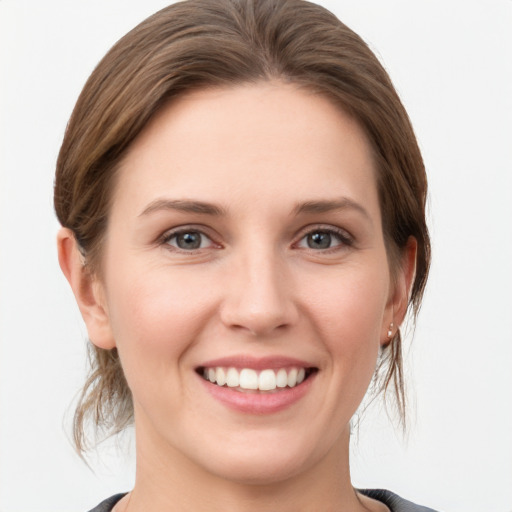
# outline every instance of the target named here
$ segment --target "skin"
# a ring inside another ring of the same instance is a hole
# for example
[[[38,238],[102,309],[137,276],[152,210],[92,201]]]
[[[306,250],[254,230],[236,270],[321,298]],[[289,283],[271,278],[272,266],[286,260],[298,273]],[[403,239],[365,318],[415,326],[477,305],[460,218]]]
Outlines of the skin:
[[[115,189],[101,264],[101,277],[85,272],[71,232],[63,227],[58,238],[60,264],[73,289],[93,343],[105,349],[117,347],[133,395],[137,444],[137,477],[133,492],[118,505],[118,510],[235,511],[281,511],[388,510],[384,505],[358,495],[351,486],[348,455],[350,420],[362,400],[374,372],[380,345],[387,341],[389,324],[399,325],[406,311],[408,291],[414,274],[415,245],[410,242],[400,268],[391,275],[383,237],[374,166],[368,142],[357,123],[323,97],[282,83],[266,83],[190,93],[163,108],[134,142],[122,164]],[[238,355],[295,357],[318,369],[304,397],[272,415],[240,413],[212,398],[196,371],[198,365],[215,358]],[[199,249],[181,249],[171,230],[182,227],[202,239]],[[174,201],[212,204],[219,212],[182,211]],[[329,248],[311,246],[311,234],[331,232]]]

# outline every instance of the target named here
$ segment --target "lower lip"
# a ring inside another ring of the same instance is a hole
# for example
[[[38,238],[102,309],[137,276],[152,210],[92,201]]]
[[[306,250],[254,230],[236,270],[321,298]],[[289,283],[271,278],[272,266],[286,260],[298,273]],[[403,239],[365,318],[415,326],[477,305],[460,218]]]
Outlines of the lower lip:
[[[273,392],[243,392],[227,387],[213,384],[200,376],[198,376],[209,393],[216,399],[233,410],[243,413],[260,415],[276,413],[285,409],[293,405],[306,395],[310,389],[316,373],[313,373],[305,380],[300,384],[292,388],[286,388]]]

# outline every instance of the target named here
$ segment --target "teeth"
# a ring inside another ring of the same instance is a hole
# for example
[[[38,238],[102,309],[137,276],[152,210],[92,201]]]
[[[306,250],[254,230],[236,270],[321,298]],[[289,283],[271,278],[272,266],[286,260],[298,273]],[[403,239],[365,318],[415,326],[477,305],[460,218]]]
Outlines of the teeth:
[[[216,381],[216,382],[219,386],[223,386],[226,382],[226,373],[224,369],[222,368],[218,368],[215,373],[216,373],[216,378],[214,382]]]
[[[285,388],[288,384],[288,375],[285,369],[281,369],[277,371],[276,380],[276,386],[280,388]]]
[[[258,380],[258,389],[264,391],[276,389],[276,373],[272,370],[263,370],[260,374]]]
[[[238,371],[234,368],[229,368],[226,375],[226,383],[228,387],[239,387],[240,383],[239,375]]]
[[[255,370],[249,369],[242,369],[240,373],[239,385],[241,388],[254,390],[258,389],[258,376]]]
[[[287,385],[290,387],[294,387],[297,383],[297,377],[298,371],[296,368],[292,368],[290,372],[288,372]]]
[[[207,380],[220,386],[226,385],[231,388],[239,388],[245,390],[250,390],[271,391],[277,388],[294,387],[298,385],[304,381],[306,376],[306,368],[282,368],[276,371],[272,369],[266,369],[259,372],[253,369],[248,368],[244,368],[240,370],[232,367],[229,368],[217,367],[215,368],[208,368],[203,370],[203,377]]]

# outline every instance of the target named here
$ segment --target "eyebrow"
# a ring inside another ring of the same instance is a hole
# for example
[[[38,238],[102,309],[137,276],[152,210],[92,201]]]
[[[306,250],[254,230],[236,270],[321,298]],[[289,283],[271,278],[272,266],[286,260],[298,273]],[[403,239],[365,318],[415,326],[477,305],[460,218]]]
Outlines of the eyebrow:
[[[141,213],[139,216],[147,215],[156,211],[169,210],[179,211],[187,213],[194,213],[207,215],[220,216],[226,215],[226,210],[217,205],[203,201],[187,200],[155,199]],[[308,201],[298,204],[293,210],[294,215],[303,214],[325,213],[332,211],[350,209],[356,210],[369,220],[371,221],[371,217],[365,208],[358,203],[348,198],[342,198],[334,200],[320,200]]]
[[[147,215],[156,211],[174,210],[189,213],[193,213],[217,216],[221,216],[226,214],[224,209],[214,204],[206,202],[191,200],[182,200],[158,199],[153,201],[143,210],[139,216]]]
[[[307,201],[296,206],[293,210],[295,214],[303,214],[324,213],[339,210],[354,210],[360,213],[369,220],[372,220],[367,210],[360,204],[349,198],[343,197],[343,198],[332,200],[323,200]]]

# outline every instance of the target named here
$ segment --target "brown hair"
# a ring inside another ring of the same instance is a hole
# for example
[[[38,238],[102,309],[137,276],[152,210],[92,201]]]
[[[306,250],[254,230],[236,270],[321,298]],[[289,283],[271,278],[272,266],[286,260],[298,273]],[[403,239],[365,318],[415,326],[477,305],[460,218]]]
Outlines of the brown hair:
[[[430,263],[430,244],[425,219],[427,185],[423,162],[409,119],[386,72],[363,40],[323,7],[301,0],[188,0],[167,7],[148,18],[117,42],[98,65],[86,83],[70,119],[57,162],[54,199],[57,216],[62,225],[72,229],[90,272],[100,271],[101,246],[107,223],[115,177],[120,162],[130,145],[159,108],[173,98],[195,89],[272,80],[293,83],[324,95],[353,116],[365,131],[375,156],[379,196],[383,219],[383,230],[392,266],[411,235],[417,240],[418,248],[415,277],[409,303],[415,314],[419,308]],[[75,443],[80,452],[87,447],[84,425],[89,419],[107,435],[121,431],[133,420],[132,399],[115,349],[108,351],[90,345],[91,370],[75,413]],[[404,419],[405,403],[401,355],[401,337],[399,331],[384,350],[379,389],[386,391],[391,384],[396,393],[398,407]]]

